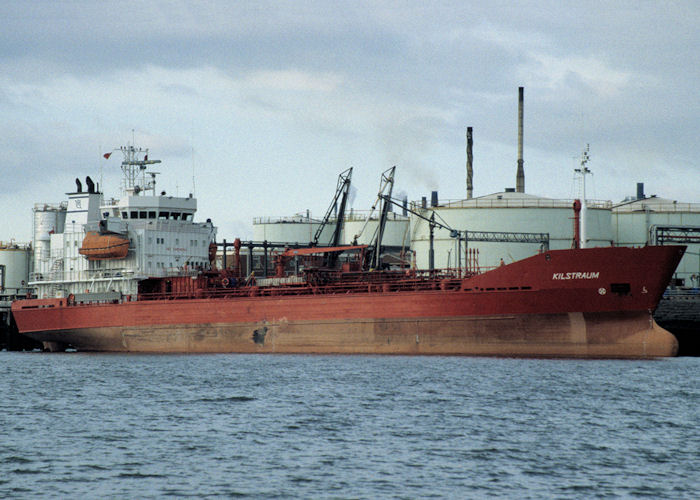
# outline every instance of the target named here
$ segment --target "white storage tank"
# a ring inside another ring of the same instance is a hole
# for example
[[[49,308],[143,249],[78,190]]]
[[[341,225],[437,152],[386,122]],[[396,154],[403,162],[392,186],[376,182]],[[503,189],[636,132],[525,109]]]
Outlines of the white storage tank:
[[[256,218],[253,222],[253,240],[258,241],[298,243],[302,244],[311,242],[320,225],[320,221],[307,216],[295,215],[296,216],[273,218]],[[340,245],[352,245],[356,235],[358,244],[370,244],[376,234],[378,220],[376,212],[371,218],[368,211],[351,211],[346,214],[340,238]],[[389,213],[384,231],[383,242],[383,247],[408,247],[410,243],[409,218],[393,213]],[[323,230],[318,241],[318,245],[326,245],[330,242],[335,226],[335,220],[330,220]]]
[[[654,196],[645,198],[642,191],[636,199],[626,201],[616,205],[612,209],[612,221],[615,241],[618,246],[640,246],[659,243],[656,237],[658,231],[667,228],[700,228],[700,203],[684,203],[669,199]],[[700,287],[700,241],[696,243],[685,243],[688,247],[685,254],[678,267],[675,276],[681,286],[694,287]]]
[[[573,200],[558,200],[510,191],[464,200],[437,202],[437,206],[422,207],[421,203],[413,203],[411,207],[429,219],[434,211],[436,221],[459,231],[509,232],[530,233],[549,233],[549,249],[572,248],[574,219]],[[534,243],[482,242],[470,241],[467,248],[478,251],[478,263],[480,268],[499,266],[501,261],[508,263],[536,254],[540,249],[540,244]],[[611,223],[611,202],[587,201],[587,247],[611,246],[613,238]],[[434,264],[436,268],[465,266],[464,242],[458,247],[457,239],[451,237],[449,231],[436,228],[434,232]],[[411,248],[415,253],[417,268],[429,268],[429,226],[426,220],[411,216]]]
[[[20,295],[26,293],[26,288],[29,278],[29,271],[31,256],[31,244],[11,242],[9,243],[0,242],[0,290],[3,295]]]
[[[46,273],[50,255],[50,234],[63,233],[66,213],[66,206],[63,204],[45,204],[41,203],[35,205],[33,210],[34,214],[33,220],[34,228],[33,234],[34,254],[34,273]]]
[[[297,215],[286,217],[261,217],[253,219],[253,240],[258,241],[300,243],[301,244],[308,243],[312,241],[316,232],[320,226],[320,221],[309,216]],[[319,239],[319,244],[325,244],[330,240],[334,227],[330,223],[324,229]]]
[[[353,244],[357,236],[357,244],[372,244],[376,235],[378,224],[378,216],[375,212],[371,217],[369,212],[353,212],[346,217],[344,228],[344,236],[343,243],[349,245]],[[387,214],[387,220],[384,229],[382,247],[404,248],[408,248],[410,244],[409,218],[391,212]]]

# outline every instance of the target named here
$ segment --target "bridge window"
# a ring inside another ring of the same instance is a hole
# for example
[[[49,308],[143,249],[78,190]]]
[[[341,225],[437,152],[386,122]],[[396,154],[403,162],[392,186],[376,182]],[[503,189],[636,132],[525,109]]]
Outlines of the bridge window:
[[[161,220],[167,220],[169,216],[169,212],[166,212],[162,211],[160,212],[159,213],[159,217],[157,217]]]
[[[130,218],[133,219],[137,219],[138,217],[138,212],[136,211],[131,211],[130,214]]]
[[[151,219],[156,219],[156,212],[154,211],[149,211],[148,214],[148,218]]]

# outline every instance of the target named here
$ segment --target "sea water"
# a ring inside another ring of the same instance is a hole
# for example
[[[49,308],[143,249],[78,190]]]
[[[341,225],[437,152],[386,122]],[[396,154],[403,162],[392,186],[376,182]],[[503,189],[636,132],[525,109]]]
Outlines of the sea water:
[[[158,497],[345,498],[693,498],[700,498],[700,357],[640,361],[509,359],[454,357],[267,355],[145,355],[1,353],[0,361],[0,498],[154,498]]]

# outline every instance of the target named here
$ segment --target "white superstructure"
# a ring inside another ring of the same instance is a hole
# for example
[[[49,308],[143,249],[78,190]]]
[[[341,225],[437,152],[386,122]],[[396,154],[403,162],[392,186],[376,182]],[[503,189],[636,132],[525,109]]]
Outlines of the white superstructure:
[[[209,246],[215,241],[216,229],[211,222],[195,222],[196,199],[192,197],[175,197],[156,192],[155,183],[157,172],[148,172],[148,167],[161,161],[148,159],[148,150],[129,146],[119,148],[124,156],[121,166],[124,175],[121,198],[107,200],[90,179],[86,178],[87,190],[83,191],[81,182],[76,179],[77,190],[68,194],[68,201],[59,205],[39,204],[34,207],[34,244],[35,248],[34,271],[30,277],[30,286],[35,287],[38,298],[63,297],[74,294],[113,292],[136,297],[138,281],[150,277],[158,277],[193,272],[210,267]],[[124,257],[85,255],[88,232],[95,237],[109,236],[128,243],[128,251]]]

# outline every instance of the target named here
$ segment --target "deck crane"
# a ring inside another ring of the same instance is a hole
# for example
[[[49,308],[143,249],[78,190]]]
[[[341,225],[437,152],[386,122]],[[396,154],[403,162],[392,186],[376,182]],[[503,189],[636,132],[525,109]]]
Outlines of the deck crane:
[[[382,173],[380,184],[380,188],[378,196],[380,203],[380,213],[377,230],[376,241],[372,258],[372,267],[378,270],[381,266],[381,255],[383,234],[391,204],[390,202],[394,184],[394,177],[396,166],[394,166]]]
[[[334,231],[328,244],[329,247],[337,247],[340,242],[341,233],[343,226],[345,210],[350,189],[353,168],[351,167],[339,174],[335,196],[331,202],[324,217],[314,235],[311,246],[317,246],[323,230],[330,220],[332,213],[336,211],[336,219]],[[338,256],[338,253],[333,252],[326,255],[326,267],[334,267]]]

